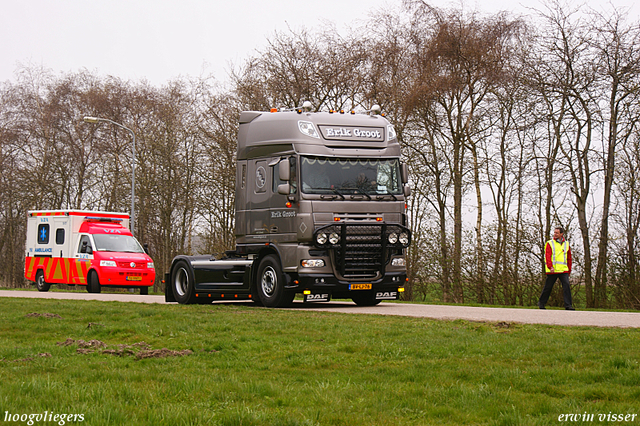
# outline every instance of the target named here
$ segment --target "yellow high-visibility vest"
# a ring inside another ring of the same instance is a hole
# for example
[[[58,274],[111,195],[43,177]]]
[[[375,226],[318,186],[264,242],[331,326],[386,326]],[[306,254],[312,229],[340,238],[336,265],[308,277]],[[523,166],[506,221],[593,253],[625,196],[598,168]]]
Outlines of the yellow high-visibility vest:
[[[569,246],[566,240],[561,244],[553,239],[545,243],[551,246],[552,254],[552,261],[555,274],[556,273],[565,273],[569,271],[568,262],[568,256]],[[546,258],[546,245],[545,248],[545,268],[547,273],[551,272],[547,265]]]

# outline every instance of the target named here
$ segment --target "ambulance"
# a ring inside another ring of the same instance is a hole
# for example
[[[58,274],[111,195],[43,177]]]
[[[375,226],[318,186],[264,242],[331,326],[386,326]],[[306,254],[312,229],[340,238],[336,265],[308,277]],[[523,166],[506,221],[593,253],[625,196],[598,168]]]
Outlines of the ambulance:
[[[155,277],[155,270],[153,261],[129,230],[129,215],[125,213],[71,210],[38,210],[27,212],[27,232],[25,256],[25,278],[36,283],[38,291],[48,291],[52,284],[83,285],[91,293],[100,293],[102,287],[130,288],[139,289],[141,294],[148,294],[148,288],[154,285]]]

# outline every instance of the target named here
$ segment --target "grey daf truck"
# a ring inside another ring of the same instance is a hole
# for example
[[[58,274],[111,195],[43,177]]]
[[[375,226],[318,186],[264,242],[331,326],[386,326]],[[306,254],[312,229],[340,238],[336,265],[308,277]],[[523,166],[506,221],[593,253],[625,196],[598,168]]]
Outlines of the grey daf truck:
[[[394,128],[375,106],[365,113],[309,112],[309,102],[304,107],[292,110],[265,112],[247,111],[240,114],[237,147],[235,222],[236,249],[219,258],[212,256],[177,256],[165,278],[166,300],[182,303],[208,303],[214,300],[252,299],[256,304],[268,307],[282,307],[291,303],[297,293],[302,295],[304,302],[325,302],[334,299],[350,299],[359,305],[372,306],[383,300],[398,299],[406,280],[405,254],[411,240],[411,233],[407,226],[406,198],[410,193],[406,166],[401,161],[401,152]]]

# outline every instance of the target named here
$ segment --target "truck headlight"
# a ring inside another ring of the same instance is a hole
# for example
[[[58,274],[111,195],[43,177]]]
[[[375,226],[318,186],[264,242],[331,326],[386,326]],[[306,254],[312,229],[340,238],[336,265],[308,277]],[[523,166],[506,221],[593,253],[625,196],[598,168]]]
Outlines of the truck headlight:
[[[116,267],[117,265],[115,261],[109,260],[101,260],[100,262],[100,266],[103,267]]]
[[[325,233],[318,233],[316,237],[316,241],[319,245],[323,245],[326,244],[327,240],[327,234]]]
[[[398,240],[398,236],[396,233],[392,233],[388,235],[388,240],[390,244],[396,244]]]
[[[391,264],[393,266],[400,267],[404,267],[406,266],[406,262],[404,258],[393,258]]]
[[[337,244],[340,240],[340,238],[338,234],[334,232],[330,234],[329,238],[329,242],[333,245]]]
[[[302,260],[301,265],[306,268],[318,268],[326,266],[324,260],[320,259],[305,259],[307,260]]]
[[[409,237],[407,233],[406,232],[402,232],[399,237],[399,240],[402,245],[407,246],[409,242]]]
[[[154,264],[154,262],[148,262],[147,264],[147,268],[150,269],[155,269]]]

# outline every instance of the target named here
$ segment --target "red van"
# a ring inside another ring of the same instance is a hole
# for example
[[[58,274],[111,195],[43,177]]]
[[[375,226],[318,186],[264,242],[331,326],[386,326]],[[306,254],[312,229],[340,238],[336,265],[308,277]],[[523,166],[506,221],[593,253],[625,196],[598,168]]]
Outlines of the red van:
[[[142,294],[148,294],[149,287],[153,286],[155,279],[155,270],[153,261],[129,230],[129,215],[124,213],[70,210],[49,210],[45,211],[29,211],[27,215],[27,234],[25,258],[25,278],[35,282],[38,291],[48,291],[51,284],[85,285],[90,293],[99,293],[102,287],[139,288]]]

